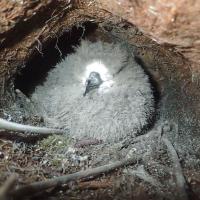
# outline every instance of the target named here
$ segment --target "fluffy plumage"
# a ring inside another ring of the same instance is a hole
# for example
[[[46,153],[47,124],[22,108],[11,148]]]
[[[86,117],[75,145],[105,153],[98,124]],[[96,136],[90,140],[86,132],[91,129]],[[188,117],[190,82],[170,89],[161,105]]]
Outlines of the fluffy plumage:
[[[69,129],[72,136],[80,138],[87,137],[91,137],[104,140],[115,141],[128,135],[133,135],[140,131],[148,122],[154,111],[154,104],[153,95],[148,77],[140,66],[135,61],[133,57],[129,55],[128,51],[119,44],[115,44],[105,43],[100,41],[92,43],[84,39],[79,46],[75,48],[75,53],[69,55],[52,69],[49,73],[47,78],[43,85],[38,86],[32,96],[32,100],[37,103],[39,109],[44,117],[46,122],[49,126]],[[85,84],[91,72],[95,72],[99,73],[103,82],[99,87],[92,90],[85,96],[83,96],[86,88]]]

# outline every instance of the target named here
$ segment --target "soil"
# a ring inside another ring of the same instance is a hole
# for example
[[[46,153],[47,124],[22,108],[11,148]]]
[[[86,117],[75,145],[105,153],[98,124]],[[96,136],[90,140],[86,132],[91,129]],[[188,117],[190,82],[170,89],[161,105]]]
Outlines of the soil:
[[[172,47],[179,52],[181,52],[184,56],[190,60],[192,64],[192,68],[195,72],[200,70],[200,37],[199,33],[200,25],[198,18],[200,11],[200,5],[198,0],[187,1],[187,0],[180,1],[176,0],[170,1],[170,2],[166,0],[162,1],[150,0],[144,0],[140,1],[136,0],[115,0],[111,3],[105,0],[100,0],[100,4],[106,9],[117,15],[126,19],[134,24],[156,41],[157,43]]]
[[[58,49],[62,52],[64,56],[71,52],[64,52],[61,44],[65,41],[70,41],[69,48],[83,37],[87,37],[91,40],[118,41],[126,42],[134,48],[133,54],[149,76],[155,91],[157,114],[146,133],[156,133],[149,137],[139,136],[143,139],[128,138],[113,145],[107,142],[95,142],[87,138],[85,141],[78,141],[66,136],[52,136],[36,142],[27,142],[25,137],[23,141],[17,140],[10,140],[0,137],[0,180],[2,187],[5,180],[13,173],[18,175],[16,186],[24,185],[37,181],[72,173],[80,170],[99,166],[120,160],[126,157],[137,156],[138,163],[99,177],[95,179],[78,180],[65,185],[61,188],[52,189],[36,195],[30,194],[30,199],[103,199],[182,199],[176,173],[176,165],[166,146],[162,140],[163,134],[169,139],[178,155],[181,166],[187,185],[184,189],[189,199],[198,199],[200,195],[200,159],[199,132],[200,118],[199,65],[200,61],[199,52],[200,48],[198,31],[200,27],[198,18],[200,6],[197,1],[174,1],[170,3],[166,1],[131,1],[127,0],[99,1],[97,5],[92,1],[85,3],[81,1],[37,1],[33,3],[29,1],[1,1],[0,3],[1,22],[0,37],[1,45],[0,49],[1,111],[0,116],[7,119],[26,124],[44,125],[42,121],[33,108],[31,103],[24,98],[19,98],[14,91],[16,85],[15,77],[20,80],[16,86],[28,95],[27,90],[23,85],[34,83],[24,77],[33,73],[31,64],[48,55],[47,49],[53,46],[57,53],[54,62],[60,60]],[[34,69],[40,69],[41,62],[38,62],[39,66],[35,65]],[[38,70],[34,76],[37,80]],[[20,71],[22,75],[17,75]]]

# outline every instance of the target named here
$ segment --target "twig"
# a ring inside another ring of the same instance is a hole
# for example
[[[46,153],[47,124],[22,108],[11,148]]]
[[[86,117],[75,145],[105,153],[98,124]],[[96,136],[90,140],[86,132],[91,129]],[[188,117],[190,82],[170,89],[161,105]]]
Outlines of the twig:
[[[112,182],[108,180],[100,181],[99,181],[93,180],[95,181],[80,182],[78,185],[77,189],[80,190],[85,190],[85,189],[89,190],[93,190],[102,189],[111,188],[112,184]]]
[[[5,200],[9,199],[9,194],[12,189],[13,189],[17,179],[17,176],[14,174],[12,175],[8,178],[4,184],[0,189],[0,200]]]
[[[147,133],[143,135],[137,136],[137,137],[130,140],[125,139],[125,140],[122,141],[120,145],[121,147],[120,146],[121,150],[123,148],[127,148],[130,144],[134,144],[140,142],[146,141],[147,139],[150,140],[151,138],[157,136],[155,137],[159,137],[161,134],[161,130],[153,130],[155,129],[152,130]]]
[[[76,142],[74,146],[76,148],[82,148],[92,145],[97,145],[102,143],[104,141],[100,140],[91,138],[87,139],[83,139]]]
[[[8,121],[1,118],[0,119],[0,130],[3,129],[1,130],[6,130],[18,132],[27,132],[34,133],[42,135],[57,134],[64,134],[65,132],[64,130],[58,129],[54,129],[50,128],[42,127],[33,126],[20,124]]]
[[[44,191],[51,188],[59,187],[63,185],[69,183],[67,182],[73,181],[84,178],[93,177],[100,175],[104,173],[107,173],[121,167],[136,163],[137,161],[137,157],[133,157],[135,158],[124,159],[124,160],[114,162],[114,163],[90,169],[84,171],[80,171],[75,173],[63,176],[50,179],[45,181],[35,182],[25,186],[22,186],[12,192],[13,196],[16,197],[29,196],[36,193]]]
[[[174,166],[174,173],[176,177],[176,181],[179,194],[180,198],[181,199],[188,200],[188,194],[186,192],[187,186],[182,170],[179,160],[178,155],[175,149],[172,144],[165,135],[164,137],[163,135],[162,139],[164,143],[167,147],[169,153],[173,162]]]
[[[155,179],[149,174],[145,171],[144,166],[139,166],[137,170],[124,170],[124,172],[138,177],[148,183],[149,183],[157,188],[157,190],[160,190],[162,188],[162,184],[157,180]]]

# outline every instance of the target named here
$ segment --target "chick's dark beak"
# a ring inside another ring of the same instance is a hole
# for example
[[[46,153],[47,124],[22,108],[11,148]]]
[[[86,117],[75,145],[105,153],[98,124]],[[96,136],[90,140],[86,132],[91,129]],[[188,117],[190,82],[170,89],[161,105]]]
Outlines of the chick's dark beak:
[[[84,94],[83,92],[83,96],[86,96],[87,92],[88,93],[90,89],[91,80],[89,79],[87,79],[86,82],[86,88]]]
[[[99,73],[95,72],[91,72],[88,79],[86,81],[86,88],[84,93],[83,96],[86,96],[87,93],[94,89],[99,88],[99,87],[103,82]]]

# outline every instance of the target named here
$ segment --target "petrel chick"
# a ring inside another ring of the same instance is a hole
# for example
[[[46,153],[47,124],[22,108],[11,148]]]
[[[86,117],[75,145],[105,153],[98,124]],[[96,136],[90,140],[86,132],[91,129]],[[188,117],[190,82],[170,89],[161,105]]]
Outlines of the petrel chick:
[[[99,87],[103,82],[99,73],[97,72],[91,72],[88,79],[86,81],[86,87],[85,91],[83,95],[84,96],[92,90],[98,88],[99,88]]]
[[[31,98],[38,108],[38,112],[43,116],[47,127],[68,129],[72,137],[80,139],[88,138],[92,138],[104,141],[118,141],[125,138],[129,135],[134,136],[142,131],[144,127],[147,127],[153,116],[155,110],[153,93],[149,78],[142,68],[135,60],[130,48],[120,43],[110,43],[99,41],[95,42],[91,42],[87,40],[82,40],[79,46],[76,47],[74,53],[70,54],[50,71],[45,81],[42,85],[38,85]]]

